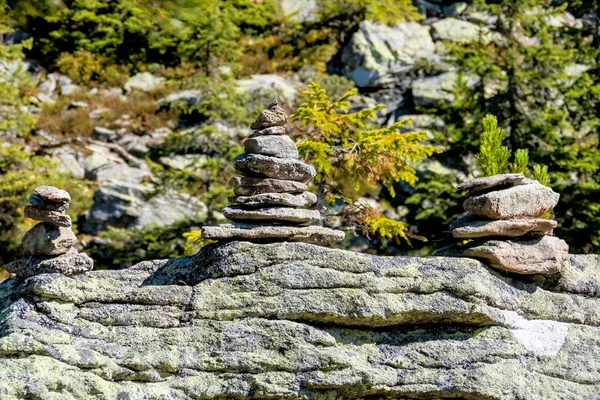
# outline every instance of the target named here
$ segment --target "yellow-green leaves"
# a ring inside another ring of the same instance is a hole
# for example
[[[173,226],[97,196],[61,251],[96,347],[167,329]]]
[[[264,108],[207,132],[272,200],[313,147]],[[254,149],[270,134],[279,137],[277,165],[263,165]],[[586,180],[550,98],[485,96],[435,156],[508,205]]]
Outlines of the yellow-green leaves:
[[[480,147],[480,152],[476,157],[478,169],[485,176],[490,176],[503,173],[508,168],[511,155],[511,151],[507,147],[502,145],[506,133],[502,128],[497,125],[497,118],[491,114],[487,114],[482,121],[484,130],[481,136]]]

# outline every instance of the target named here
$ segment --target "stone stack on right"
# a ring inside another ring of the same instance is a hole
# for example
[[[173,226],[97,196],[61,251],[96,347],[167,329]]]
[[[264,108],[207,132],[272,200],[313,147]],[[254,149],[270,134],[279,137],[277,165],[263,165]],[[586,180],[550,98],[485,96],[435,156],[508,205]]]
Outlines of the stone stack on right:
[[[528,179],[522,174],[503,174],[470,180],[458,186],[459,190],[466,190],[468,196],[463,205],[468,214],[449,225],[453,236],[458,239],[470,239],[474,241],[464,246],[451,246],[437,251],[434,255],[459,256],[477,258],[488,262],[491,267],[505,271],[522,274],[550,274],[560,272],[568,257],[568,246],[566,242],[552,235],[557,222],[546,218],[559,201],[559,194],[535,180]]]

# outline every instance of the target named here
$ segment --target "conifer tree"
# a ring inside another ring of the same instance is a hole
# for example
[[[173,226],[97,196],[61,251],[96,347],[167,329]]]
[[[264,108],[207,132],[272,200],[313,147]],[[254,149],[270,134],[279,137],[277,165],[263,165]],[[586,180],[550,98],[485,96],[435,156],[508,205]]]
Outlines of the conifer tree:
[[[355,201],[360,189],[365,186],[372,187],[380,183],[386,185],[393,196],[394,192],[393,183],[401,181],[413,184],[417,181],[413,164],[440,151],[436,148],[422,143],[426,138],[426,132],[401,133],[400,131],[409,121],[398,122],[382,128],[375,125],[376,112],[385,106],[380,105],[353,113],[348,112],[349,98],[357,94],[357,90],[353,89],[336,100],[330,100],[326,92],[316,83],[311,83],[308,90],[303,93],[304,99],[293,119],[298,122],[302,133],[302,139],[298,145],[301,154],[314,165],[317,171],[318,199],[318,207],[323,211],[325,201],[343,201],[346,205],[343,217],[346,222],[357,227],[368,236],[374,234],[383,240],[403,238],[408,241],[414,235],[409,234],[407,225],[403,222],[388,219],[378,210],[366,204]]]

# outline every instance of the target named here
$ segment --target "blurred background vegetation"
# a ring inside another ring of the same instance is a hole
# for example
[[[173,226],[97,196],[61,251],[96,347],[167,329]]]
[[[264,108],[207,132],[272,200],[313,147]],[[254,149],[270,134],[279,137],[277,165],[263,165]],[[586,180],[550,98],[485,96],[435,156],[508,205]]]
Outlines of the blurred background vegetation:
[[[600,253],[600,218],[598,130],[600,125],[599,5],[596,1],[500,0],[483,1],[412,0],[0,0],[0,266],[22,256],[19,237],[33,224],[21,214],[28,195],[41,182],[68,189],[73,197],[71,213],[83,250],[92,255],[99,268],[121,268],[143,259],[179,256],[195,251],[182,234],[203,224],[218,223],[230,192],[225,183],[233,174],[231,160],[242,151],[241,142],[249,133],[248,125],[263,106],[277,96],[292,115],[306,99],[301,93],[314,81],[333,99],[357,88],[347,100],[350,113],[375,107],[371,128],[425,132],[418,137],[442,152],[410,165],[419,180],[409,183],[390,179],[358,185],[353,174],[330,175],[330,185],[349,188],[356,208],[365,205],[405,227],[409,236],[427,239],[396,243],[376,234],[367,241],[359,223],[341,247],[376,253],[425,255],[449,241],[447,225],[463,212],[456,184],[477,174],[475,158],[486,113],[494,114],[505,131],[504,143],[510,150],[527,149],[531,165],[547,165],[549,185],[562,195],[554,216],[560,224],[555,233],[569,243],[572,252]],[[307,139],[301,119],[289,126],[292,136]],[[328,208],[335,215],[345,203],[333,201]]]

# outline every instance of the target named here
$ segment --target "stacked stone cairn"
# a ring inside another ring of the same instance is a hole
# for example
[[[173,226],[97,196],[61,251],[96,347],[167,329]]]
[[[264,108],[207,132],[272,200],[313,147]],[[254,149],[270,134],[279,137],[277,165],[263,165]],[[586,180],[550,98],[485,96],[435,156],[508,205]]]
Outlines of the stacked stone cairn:
[[[557,222],[543,217],[549,215],[559,200],[559,194],[535,180],[528,179],[522,174],[503,174],[475,179],[463,183],[457,188],[468,191],[468,196],[463,205],[468,214],[450,225],[453,237],[459,239],[469,239],[474,240],[464,246],[453,245],[436,251],[434,255],[470,257],[483,260],[489,263],[491,267],[501,270],[521,274],[550,274],[560,272],[568,258],[568,244],[552,234]]]
[[[236,170],[243,176],[234,176],[229,182],[235,195],[229,199],[232,204],[222,210],[224,216],[233,221],[233,224],[203,227],[201,232],[202,238],[216,240],[285,241],[298,241],[316,244],[328,244],[344,240],[344,232],[314,225],[322,220],[319,210],[310,209],[317,201],[317,196],[307,191],[307,182],[316,176],[315,168],[299,160],[298,150],[294,142],[286,133],[285,125],[289,118],[275,100],[262,111],[251,127],[254,131],[244,143],[245,153],[238,156],[234,161]]]
[[[70,196],[68,192],[51,186],[41,186],[35,189],[35,193],[30,195],[29,199],[30,205],[25,207],[24,216],[40,222],[27,232],[23,238],[23,249],[27,258],[10,263],[6,267],[7,271],[14,273],[20,277],[25,278],[44,273],[60,273],[66,275],[74,275],[88,271],[93,268],[93,260],[85,254],[78,252],[74,246],[77,242],[77,238],[71,228],[72,224],[71,218],[65,213],[69,208]]]

